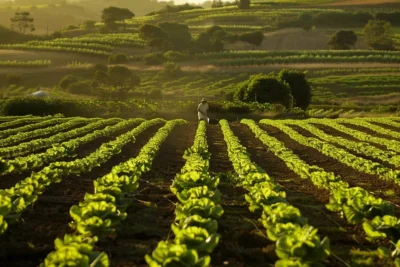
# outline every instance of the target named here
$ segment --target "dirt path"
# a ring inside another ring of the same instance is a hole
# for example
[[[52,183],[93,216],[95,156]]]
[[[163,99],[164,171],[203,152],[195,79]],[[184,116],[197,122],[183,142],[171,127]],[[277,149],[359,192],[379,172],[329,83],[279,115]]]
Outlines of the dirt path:
[[[227,148],[221,129],[219,125],[210,125],[207,129],[207,137],[209,149],[212,154],[210,161],[210,171],[215,175],[220,175],[220,183],[218,187],[221,192],[222,196],[221,204],[224,210],[224,214],[218,222],[219,226],[218,233],[221,234],[221,239],[219,244],[212,256],[212,266],[224,266],[227,264],[230,266],[265,266],[268,264],[273,264],[276,260],[275,251],[275,244],[267,239],[264,235],[263,227],[258,221],[261,215],[260,213],[253,213],[249,211],[247,202],[244,197],[247,191],[240,186],[236,186],[237,182],[232,179],[233,167],[229,159]]]
[[[108,252],[111,262],[111,266],[147,266],[144,259],[145,255],[152,252],[156,247],[159,241],[171,238],[170,229],[175,217],[174,211],[177,200],[174,194],[172,194],[169,188],[176,174],[180,172],[186,161],[182,157],[185,150],[192,146],[197,126],[198,125],[192,123],[185,125],[177,126],[171,133],[161,146],[158,155],[154,160],[151,171],[143,175],[140,181],[138,193],[135,197],[134,203],[127,211],[128,216],[119,230],[116,239],[105,242],[99,243],[97,249]]]
[[[364,239],[361,225],[358,226],[350,225],[337,214],[329,211],[324,207],[329,201],[329,193],[327,190],[319,189],[312,184],[311,181],[303,179],[287,167],[285,163],[277,157],[259,140],[255,136],[247,126],[239,124],[232,126],[235,133],[251,155],[252,160],[266,171],[283,189],[287,194],[287,198],[290,204],[296,207],[301,211],[302,215],[308,218],[309,224],[317,228],[321,237],[327,236],[330,240],[332,250],[335,255],[343,260],[348,261],[350,257],[350,250],[354,248],[361,248],[370,247],[369,243]],[[343,264],[331,256],[328,266],[343,266]]]
[[[110,172],[112,167],[131,158],[137,154],[142,146],[146,144],[150,138],[161,125],[157,125],[150,128],[138,136],[137,142],[127,144],[122,150],[120,154],[113,156],[107,163],[95,168],[90,172],[81,176],[72,175],[63,179],[61,183],[51,185],[44,194],[40,196],[38,200],[32,208],[23,214],[21,222],[11,226],[6,233],[1,236],[0,241],[0,261],[4,266],[11,267],[16,266],[33,267],[38,265],[48,253],[54,250],[54,241],[56,237],[61,237],[66,233],[71,231],[67,224],[71,221],[69,213],[71,206],[77,204],[84,199],[85,192],[93,193],[93,180],[94,180]],[[99,147],[104,140],[99,139],[89,147],[86,147],[87,150],[93,151]],[[85,155],[89,151],[80,151]]]
[[[399,205],[400,203],[400,187],[390,182],[381,180],[378,176],[362,173],[332,158],[325,155],[313,148],[302,145],[292,139],[286,134],[278,129],[270,125],[260,124],[261,128],[267,131],[268,134],[276,138],[283,143],[303,160],[311,165],[316,165],[322,168],[326,171],[335,173],[336,175],[340,175],[342,180],[348,182],[351,187],[361,187],[373,193],[377,196],[390,201]]]

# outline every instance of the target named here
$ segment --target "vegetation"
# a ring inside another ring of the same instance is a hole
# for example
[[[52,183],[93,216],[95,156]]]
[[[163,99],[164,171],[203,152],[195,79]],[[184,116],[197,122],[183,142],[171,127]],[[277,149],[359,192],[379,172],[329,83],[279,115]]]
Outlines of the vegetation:
[[[363,30],[367,43],[371,48],[379,50],[394,50],[394,45],[392,37],[391,28],[391,23],[386,21],[374,20],[370,20]]]

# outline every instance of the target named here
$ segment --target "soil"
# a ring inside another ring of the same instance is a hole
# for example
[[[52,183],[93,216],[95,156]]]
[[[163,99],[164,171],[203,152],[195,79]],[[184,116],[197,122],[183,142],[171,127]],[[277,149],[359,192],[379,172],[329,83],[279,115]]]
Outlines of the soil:
[[[268,149],[261,141],[259,141],[248,127],[244,125],[233,125],[232,128],[236,136],[238,136],[251,155],[252,160],[259,166],[263,168],[282,188],[286,192],[289,203],[299,209],[302,215],[308,219],[308,223],[318,229],[321,239],[325,236],[329,238],[333,254],[338,258],[330,257],[327,266],[344,266],[344,264],[336,259],[339,258],[346,262],[349,261],[350,251],[355,248],[372,248],[364,238],[363,229],[359,226],[350,225],[337,214],[330,211],[325,208],[325,204],[329,203],[329,191],[317,188],[309,180],[303,179],[287,167],[285,163],[271,152]]]
[[[374,124],[383,128],[391,130],[396,132],[400,132],[400,128],[398,127],[386,124],[374,121],[369,122],[372,124]]]
[[[360,172],[342,163],[337,160],[327,156],[315,149],[307,146],[302,145],[292,139],[286,134],[278,129],[270,125],[260,124],[260,127],[268,132],[268,134],[276,138],[280,141],[284,143],[286,147],[290,149],[303,160],[309,164],[318,166],[329,172],[332,172],[340,176],[342,180],[348,182],[351,187],[361,187],[375,194],[375,195],[398,205],[400,204],[400,187],[392,182],[382,180],[376,175],[372,175]],[[397,213],[400,214],[400,208],[397,208]]]
[[[14,266],[37,266],[41,263],[48,253],[54,250],[53,243],[56,237],[61,238],[66,233],[70,232],[68,224],[71,220],[69,213],[71,206],[77,204],[83,200],[85,193],[89,192],[93,192],[93,180],[94,180],[110,172],[112,167],[131,158],[138,154],[140,150],[156,132],[160,125],[157,125],[148,129],[139,135],[135,143],[130,143],[124,146],[120,154],[115,155],[106,163],[81,176],[73,175],[63,178],[62,182],[57,184],[52,184],[39,198],[32,208],[23,213],[20,222],[10,226],[6,233],[0,236],[0,261],[3,266],[13,267]],[[85,146],[85,150],[79,150],[79,156],[83,156],[96,150],[103,143],[115,138],[117,134],[103,139],[99,139],[89,145]]]
[[[173,236],[170,229],[175,217],[175,206],[178,201],[175,196],[169,189],[176,174],[180,172],[186,161],[183,157],[184,151],[192,146],[197,127],[198,126],[194,123],[178,126],[174,129],[161,146],[158,154],[155,158],[150,172],[144,174],[140,180],[138,192],[135,196],[133,205],[128,208],[127,212],[128,216],[118,231],[116,239],[105,242],[99,243],[97,249],[101,251],[107,251],[111,261],[111,266],[147,266],[144,257],[147,254],[151,254],[160,240],[173,240]]]
[[[173,240],[173,235],[170,228],[175,218],[174,210],[178,201],[169,188],[175,176],[185,164],[183,157],[184,151],[192,145],[197,126],[196,122],[176,127],[161,146],[150,171],[141,177],[139,189],[133,198],[133,203],[127,211],[128,217],[121,225],[116,234],[97,244],[96,250],[108,252],[112,266],[147,266],[143,256],[152,252],[160,240]],[[127,144],[118,155],[114,156],[106,163],[81,176],[72,175],[64,178],[61,183],[51,185],[39,198],[33,207],[23,214],[20,222],[12,225],[0,238],[0,266],[14,267],[18,266],[31,267],[38,266],[49,253],[54,250],[54,239],[72,231],[67,224],[71,221],[69,209],[83,200],[85,193],[93,193],[93,180],[109,172],[113,166],[137,155],[141,149],[161,125],[145,130],[134,143]],[[260,222],[261,212],[250,212],[244,196],[248,192],[240,186],[228,156],[226,143],[219,125],[209,125],[207,129],[207,138],[211,155],[209,172],[220,178],[219,190],[222,194],[221,204],[225,213],[218,222],[219,226],[218,232],[221,236],[220,242],[212,255],[212,266],[272,266],[277,259],[275,252],[275,242],[268,241],[264,228]],[[378,246],[365,241],[362,225],[350,225],[337,214],[329,211],[325,207],[329,200],[329,192],[316,187],[308,180],[302,179],[287,167],[285,163],[271,152],[254,135],[248,127],[242,124],[232,123],[232,130],[239,138],[250,154],[252,160],[266,171],[286,192],[288,201],[300,210],[303,216],[308,217],[308,223],[318,229],[321,238],[329,237],[333,254],[323,266],[344,266],[344,262],[350,263],[350,253],[353,249],[374,250]],[[309,147],[301,145],[276,128],[269,126],[259,125],[270,134],[282,142],[303,160],[310,164],[319,166],[340,176],[352,186],[360,186],[380,197],[400,205],[400,188],[392,183],[381,180],[376,176],[362,173]],[[125,129],[109,137],[101,138],[80,147],[76,150],[78,158],[84,157],[98,148],[102,144],[129,130]],[[28,172],[18,176],[0,176],[0,188],[8,188],[30,174]],[[357,141],[351,136],[325,126],[318,125],[319,128],[330,134],[341,136],[350,140]],[[311,136],[307,131],[301,131],[304,135]],[[71,160],[69,157],[60,160]]]
[[[381,133],[376,132],[365,127],[352,124],[348,123],[340,123],[345,126],[359,131],[364,132],[372,136],[383,138],[391,140],[395,140],[400,141],[400,138],[396,138],[392,136],[383,134]]]
[[[302,135],[308,137],[316,138],[320,140],[328,143],[336,147],[343,149],[352,154],[358,157],[360,157],[364,159],[379,163],[387,168],[395,169],[396,168],[393,164],[392,166],[391,164],[376,158],[360,153],[354,151],[346,148],[347,147],[334,142],[328,142],[311,133],[311,132],[300,127],[295,125],[291,125],[289,126],[298,132]]]
[[[350,141],[361,142],[369,143],[372,146],[385,150],[387,149],[386,146],[371,142],[363,141],[361,141],[355,138],[349,134],[344,133],[335,129],[331,127],[320,124],[316,124],[312,123],[312,125],[323,131],[327,134],[335,136],[337,136],[350,140]]]
[[[245,199],[246,190],[240,186],[234,178],[233,173],[233,167],[229,159],[227,148],[220,126],[212,126],[210,125],[207,130],[207,138],[209,146],[209,150],[212,155],[210,161],[210,173],[220,176],[220,183],[218,187],[222,195],[221,204],[224,210],[224,214],[218,222],[219,226],[218,232],[221,236],[220,242],[212,256],[212,266],[264,266],[267,264],[273,264],[277,259],[275,252],[275,243],[267,239],[262,225],[258,220],[261,216],[261,212],[251,212],[248,208],[249,206]]]
[[[49,164],[44,164],[46,165],[40,167],[31,169],[20,173],[12,173],[5,175],[0,176],[0,189],[7,189],[13,187],[17,183],[22,180],[30,176],[32,172],[37,172]],[[113,139],[117,136],[124,133],[130,129],[125,129],[118,132],[111,136],[97,139],[82,145],[75,150],[76,154],[76,158],[81,158],[86,156],[92,152],[94,147],[99,147],[102,143],[111,141]],[[68,161],[72,159],[69,157],[62,158],[56,160],[58,161]],[[79,136],[73,137],[74,139],[85,135],[89,133],[85,133]],[[40,150],[42,151],[36,153],[38,154],[42,152],[45,152],[48,148]],[[101,128],[96,128],[99,130],[105,128],[105,126]]]

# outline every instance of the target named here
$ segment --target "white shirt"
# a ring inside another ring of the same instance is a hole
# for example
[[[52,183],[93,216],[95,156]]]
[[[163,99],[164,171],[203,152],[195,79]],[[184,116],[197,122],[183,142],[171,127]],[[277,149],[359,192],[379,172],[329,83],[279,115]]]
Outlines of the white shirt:
[[[202,104],[204,103],[200,103],[198,107],[199,113],[198,111],[198,116],[199,120],[202,119],[206,120],[207,121],[208,119],[207,114],[207,110],[208,112],[209,107],[208,103]],[[200,113],[203,112],[204,114]]]

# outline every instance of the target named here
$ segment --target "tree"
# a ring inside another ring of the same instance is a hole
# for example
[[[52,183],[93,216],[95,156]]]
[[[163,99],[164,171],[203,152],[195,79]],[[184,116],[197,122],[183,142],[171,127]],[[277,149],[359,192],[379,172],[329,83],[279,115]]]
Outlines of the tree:
[[[143,24],[139,29],[139,36],[148,43],[146,44],[153,49],[154,48],[163,49],[168,39],[168,34],[162,29],[160,27],[149,24]]]
[[[32,32],[36,30],[35,29],[33,22],[34,22],[34,19],[31,17],[29,12],[16,12],[14,17],[12,19],[11,17],[12,27],[13,29],[16,28],[23,34],[25,34],[26,30],[27,29],[28,29]]]
[[[292,94],[295,102],[295,106],[299,107],[305,110],[310,105],[312,96],[311,91],[311,87],[306,78],[305,73],[291,70],[284,69],[277,75],[280,79],[288,84],[291,90],[291,94]]]
[[[140,78],[125,66],[115,65],[117,66],[110,66],[106,72],[99,70],[95,72],[92,83],[92,87],[98,91],[101,95],[109,94],[109,98],[111,99],[113,94],[119,99],[123,99],[127,97],[129,91],[140,84]]]
[[[159,26],[162,30],[168,34],[168,38],[167,47],[164,47],[168,50],[176,50],[178,51],[187,50],[191,47],[192,41],[192,36],[189,29],[188,25],[178,23],[170,22],[164,22],[159,24]]]
[[[130,9],[124,8],[120,8],[112,6],[109,7],[102,10],[102,15],[101,17],[103,22],[109,27],[113,28],[115,25],[116,21],[122,21],[123,23],[124,31],[125,29],[125,20],[133,18],[136,15],[129,10]]]
[[[304,12],[299,15],[297,20],[297,24],[301,26],[302,29],[308,32],[309,31],[313,28],[313,14],[309,12]]]
[[[211,7],[214,8],[218,8],[223,7],[223,3],[222,0],[213,0],[212,3]]]
[[[262,31],[251,31],[253,32],[249,32],[241,34],[238,39],[243,42],[245,42],[253,45],[254,46],[259,46],[262,44],[264,37],[264,35]]]
[[[340,30],[332,35],[328,44],[330,48],[330,49],[339,50],[346,50],[350,49],[351,46],[354,46],[357,41],[357,35],[352,30],[346,31],[344,30]]]
[[[250,77],[250,79],[239,85],[235,93],[234,98],[241,101],[246,102],[272,103],[271,104],[277,103],[287,105],[289,99],[291,95],[289,86],[278,78],[272,75],[266,75],[261,74]]]
[[[365,37],[366,42],[371,48],[379,50],[394,50],[394,43],[392,38],[391,27],[391,23],[386,21],[378,20],[370,20],[364,28],[363,30]]]
[[[250,7],[250,0],[240,0],[238,5],[240,9],[249,9]]]
[[[96,25],[96,21],[92,20],[87,20],[83,22],[83,25],[84,29],[94,29],[96,28],[95,23]]]

